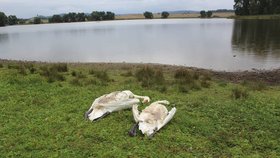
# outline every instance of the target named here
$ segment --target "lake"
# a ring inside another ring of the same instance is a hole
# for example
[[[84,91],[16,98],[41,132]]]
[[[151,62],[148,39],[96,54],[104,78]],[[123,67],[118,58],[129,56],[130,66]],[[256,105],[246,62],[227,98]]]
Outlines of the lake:
[[[235,71],[239,70],[264,69],[280,68],[280,20],[243,20],[221,19],[159,19],[157,20],[133,20],[94,22],[75,23],[13,26],[4,27],[0,28],[0,58],[4,59],[41,61],[62,62],[116,62],[139,63],[157,63],[188,66],[218,70]]]

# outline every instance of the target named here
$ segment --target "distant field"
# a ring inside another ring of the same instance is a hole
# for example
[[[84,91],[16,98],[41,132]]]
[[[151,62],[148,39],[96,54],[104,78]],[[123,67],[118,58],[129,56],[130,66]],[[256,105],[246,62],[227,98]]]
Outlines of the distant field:
[[[118,15],[116,16],[116,20],[125,20],[140,19],[144,19],[146,18],[142,15],[144,14],[131,14],[127,15]],[[170,14],[169,18],[197,18],[201,15],[198,13],[188,13],[184,14]],[[232,12],[222,12],[220,13],[213,13],[213,17],[222,18],[226,18],[236,15]],[[154,13],[154,18],[157,19],[161,18],[161,14],[160,13],[156,13],[155,15]]]

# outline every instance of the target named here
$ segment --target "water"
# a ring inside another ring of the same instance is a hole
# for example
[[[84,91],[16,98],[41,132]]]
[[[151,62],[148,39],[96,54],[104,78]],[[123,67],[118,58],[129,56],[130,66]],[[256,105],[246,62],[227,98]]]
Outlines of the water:
[[[280,68],[280,21],[272,20],[242,20],[220,19],[169,19],[167,20],[141,20],[119,21],[93,22],[80,23],[13,26],[0,28],[0,58],[5,59],[41,61],[68,62],[106,62],[155,63],[190,66],[218,70],[236,71],[237,70],[249,70],[253,68],[262,69]]]

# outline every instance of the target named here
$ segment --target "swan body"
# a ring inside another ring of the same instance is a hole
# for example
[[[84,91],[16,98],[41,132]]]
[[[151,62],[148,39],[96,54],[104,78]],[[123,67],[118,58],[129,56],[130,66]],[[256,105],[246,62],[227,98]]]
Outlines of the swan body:
[[[115,111],[119,111],[125,109],[132,108],[133,105],[136,104],[140,103],[140,100],[141,98],[143,103],[151,101],[149,100],[151,99],[147,96],[139,96],[132,93],[131,91],[127,90],[125,91],[116,91],[109,94],[106,94],[94,100],[94,101],[89,109],[85,114],[85,118],[87,118],[92,121],[96,120],[105,116]]]
[[[132,110],[134,119],[136,123],[139,127],[139,130],[144,134],[148,136],[152,136],[164,126],[172,119],[176,112],[176,108],[175,107],[173,108],[168,112],[167,108],[163,105],[169,105],[169,102],[165,100],[161,101],[158,101],[153,103],[147,107],[140,113],[138,110],[138,106],[137,104],[133,105]],[[130,133],[131,136],[135,136],[136,134],[135,128],[138,127],[135,125]]]

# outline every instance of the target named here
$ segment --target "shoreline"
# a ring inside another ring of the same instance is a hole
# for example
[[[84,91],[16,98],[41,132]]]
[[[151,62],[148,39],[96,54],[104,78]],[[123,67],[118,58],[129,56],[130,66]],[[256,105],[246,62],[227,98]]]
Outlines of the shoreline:
[[[36,61],[16,60],[0,59],[0,64],[28,64],[43,65],[62,64],[66,64],[72,67],[78,67],[83,69],[87,69],[90,67],[98,67],[105,70],[116,70],[133,69],[141,67],[146,66],[158,69],[162,69],[164,71],[168,73],[174,72],[179,69],[183,69],[190,70],[195,72],[211,74],[215,79],[229,81],[235,83],[240,83],[245,81],[264,82],[270,85],[280,85],[280,68],[270,69],[271,70],[259,69],[244,70],[234,71],[225,71],[208,69],[202,68],[185,66],[154,63],[128,63],[124,62],[120,63],[98,62],[50,62]]]

